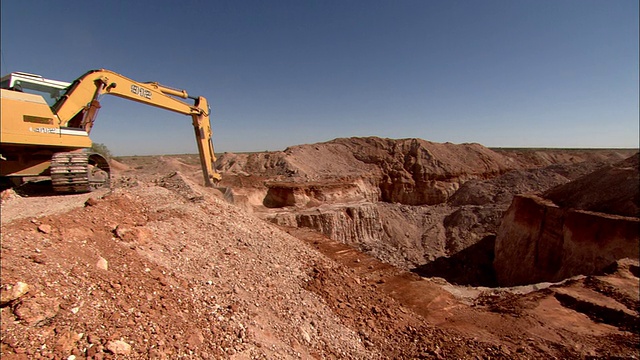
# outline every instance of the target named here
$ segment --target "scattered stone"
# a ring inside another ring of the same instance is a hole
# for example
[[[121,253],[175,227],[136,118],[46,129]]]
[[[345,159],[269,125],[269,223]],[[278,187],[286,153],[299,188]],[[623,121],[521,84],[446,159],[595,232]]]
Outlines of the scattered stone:
[[[106,349],[110,352],[117,355],[126,355],[130,353],[131,353],[131,345],[123,341],[119,340],[115,340],[113,341],[109,341],[106,345]]]
[[[131,231],[131,229],[118,224],[114,230],[114,233],[119,239],[124,240],[125,237],[127,233]]]
[[[70,331],[68,332],[63,332],[58,338],[56,342],[56,351],[61,352],[59,353],[67,354],[71,353],[76,346],[77,342],[82,338],[82,334],[75,333],[75,332]],[[70,355],[73,356],[75,355]]]
[[[86,353],[87,357],[94,357],[97,353],[97,349],[98,347],[91,343],[87,349]]]
[[[123,241],[127,242],[131,242],[139,244],[147,244],[152,237],[151,231],[145,228],[141,227],[129,227],[121,225],[117,225],[113,232],[116,237]]]
[[[204,337],[202,334],[199,330],[194,330],[189,336],[187,340],[188,345],[190,349],[194,349],[199,346],[204,342]]]
[[[304,328],[300,327],[299,329],[302,337],[307,343],[311,343],[311,338],[309,334]]]
[[[45,234],[50,234],[52,230],[52,228],[50,225],[46,224],[42,224],[38,226],[38,231]]]
[[[57,298],[38,297],[36,298],[31,298],[23,300],[16,308],[14,312],[18,319],[30,326],[37,326],[45,323],[56,316],[60,308],[60,304]]]
[[[17,282],[14,286],[8,285],[3,286],[0,291],[0,306],[4,306],[9,303],[21,297],[29,292],[29,285],[23,282]]]
[[[47,260],[47,256],[43,254],[37,253],[39,254],[33,254],[28,257],[34,262],[40,264],[46,264]]]
[[[100,257],[96,264],[97,269],[106,270],[104,271],[108,270],[108,262],[105,258],[101,257]]]
[[[167,359],[167,357],[165,353],[160,350],[156,348],[152,348],[151,350],[150,348],[148,358],[151,359],[155,360],[156,359],[163,359],[161,360]]]
[[[19,198],[20,196],[12,189],[9,189],[5,190],[0,193],[0,200],[3,201],[7,201],[15,198]]]
[[[98,200],[92,197],[88,198],[90,199],[87,199],[85,203],[84,202],[85,207],[94,206],[98,204]]]
[[[87,342],[94,345],[100,343],[100,338],[95,335],[89,334],[87,336]]]

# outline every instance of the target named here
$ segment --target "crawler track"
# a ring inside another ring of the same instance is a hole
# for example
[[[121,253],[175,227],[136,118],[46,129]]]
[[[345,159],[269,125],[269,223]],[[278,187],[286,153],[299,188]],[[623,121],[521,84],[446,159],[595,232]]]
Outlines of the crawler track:
[[[72,193],[79,193],[88,192],[102,187],[109,186],[109,166],[105,159],[96,154],[84,153],[57,153],[53,155],[50,169],[53,189],[57,192]]]

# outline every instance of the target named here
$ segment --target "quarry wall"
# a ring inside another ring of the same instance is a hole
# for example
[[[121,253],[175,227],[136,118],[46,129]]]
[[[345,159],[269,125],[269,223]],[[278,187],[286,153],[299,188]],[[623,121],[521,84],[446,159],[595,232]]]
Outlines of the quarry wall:
[[[500,286],[511,286],[543,282],[555,282],[580,274],[591,274],[601,271],[619,258],[638,258],[640,230],[640,219],[635,217],[627,217],[587,211],[561,208],[550,201],[534,195],[519,195],[514,198],[502,221],[497,235],[495,247],[494,269]]]

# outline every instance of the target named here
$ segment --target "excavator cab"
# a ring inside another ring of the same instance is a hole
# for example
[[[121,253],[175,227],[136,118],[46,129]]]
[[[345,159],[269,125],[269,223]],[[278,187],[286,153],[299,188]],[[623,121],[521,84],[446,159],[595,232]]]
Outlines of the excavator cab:
[[[57,115],[53,112],[53,107],[65,94],[72,83],[47,79],[39,75],[21,72],[14,72],[0,78],[1,121],[0,158],[0,179],[5,180],[9,179],[12,184],[20,183],[23,178],[42,176],[51,176],[51,168],[54,154],[81,151],[91,146],[91,141],[87,133],[78,129],[66,129]],[[89,188],[83,186],[82,191]]]
[[[20,72],[15,72],[0,78],[0,88],[10,90],[32,94],[41,96],[51,108],[61,98],[71,84],[67,82],[48,79],[46,79],[39,75]]]

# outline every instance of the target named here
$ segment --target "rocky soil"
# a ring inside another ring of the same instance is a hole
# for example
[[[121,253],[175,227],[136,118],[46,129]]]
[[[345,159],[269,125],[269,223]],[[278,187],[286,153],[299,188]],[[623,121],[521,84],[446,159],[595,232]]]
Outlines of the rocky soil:
[[[477,144],[451,149],[452,144],[436,144],[432,150],[423,140],[408,140],[404,145],[381,139],[341,139],[329,145],[317,144],[290,148],[281,153],[227,154],[220,159],[225,179],[218,189],[201,188],[198,160],[193,155],[125,158],[114,161],[114,189],[90,194],[58,196],[34,186],[2,192],[0,354],[3,359],[229,358],[236,359],[275,359],[518,358],[638,358],[638,259],[621,260],[600,274],[576,277],[562,283],[505,288],[451,285],[442,276],[453,272],[468,282],[461,267],[477,253],[488,257],[501,215],[520,188],[501,186],[511,177],[529,179],[521,186],[539,186],[543,180],[555,186],[588,173],[597,161],[621,160],[627,153],[574,153],[566,171],[550,167],[566,155],[527,154],[532,160],[520,160],[511,153],[486,149]],[[440,260],[447,260],[429,270],[438,274],[423,278],[406,270]],[[469,150],[482,165],[476,169],[447,157],[464,155]],[[476,265],[468,270],[475,273],[476,285],[486,284],[493,278]],[[414,202],[408,194],[430,185]],[[328,225],[324,234],[313,230],[314,222]],[[438,168],[437,175],[428,175],[426,162]],[[472,189],[485,183],[483,195]],[[366,154],[367,143],[379,149]],[[455,194],[469,185],[468,195]],[[385,167],[376,166],[378,159],[385,160]],[[379,224],[380,232],[369,231]]]

